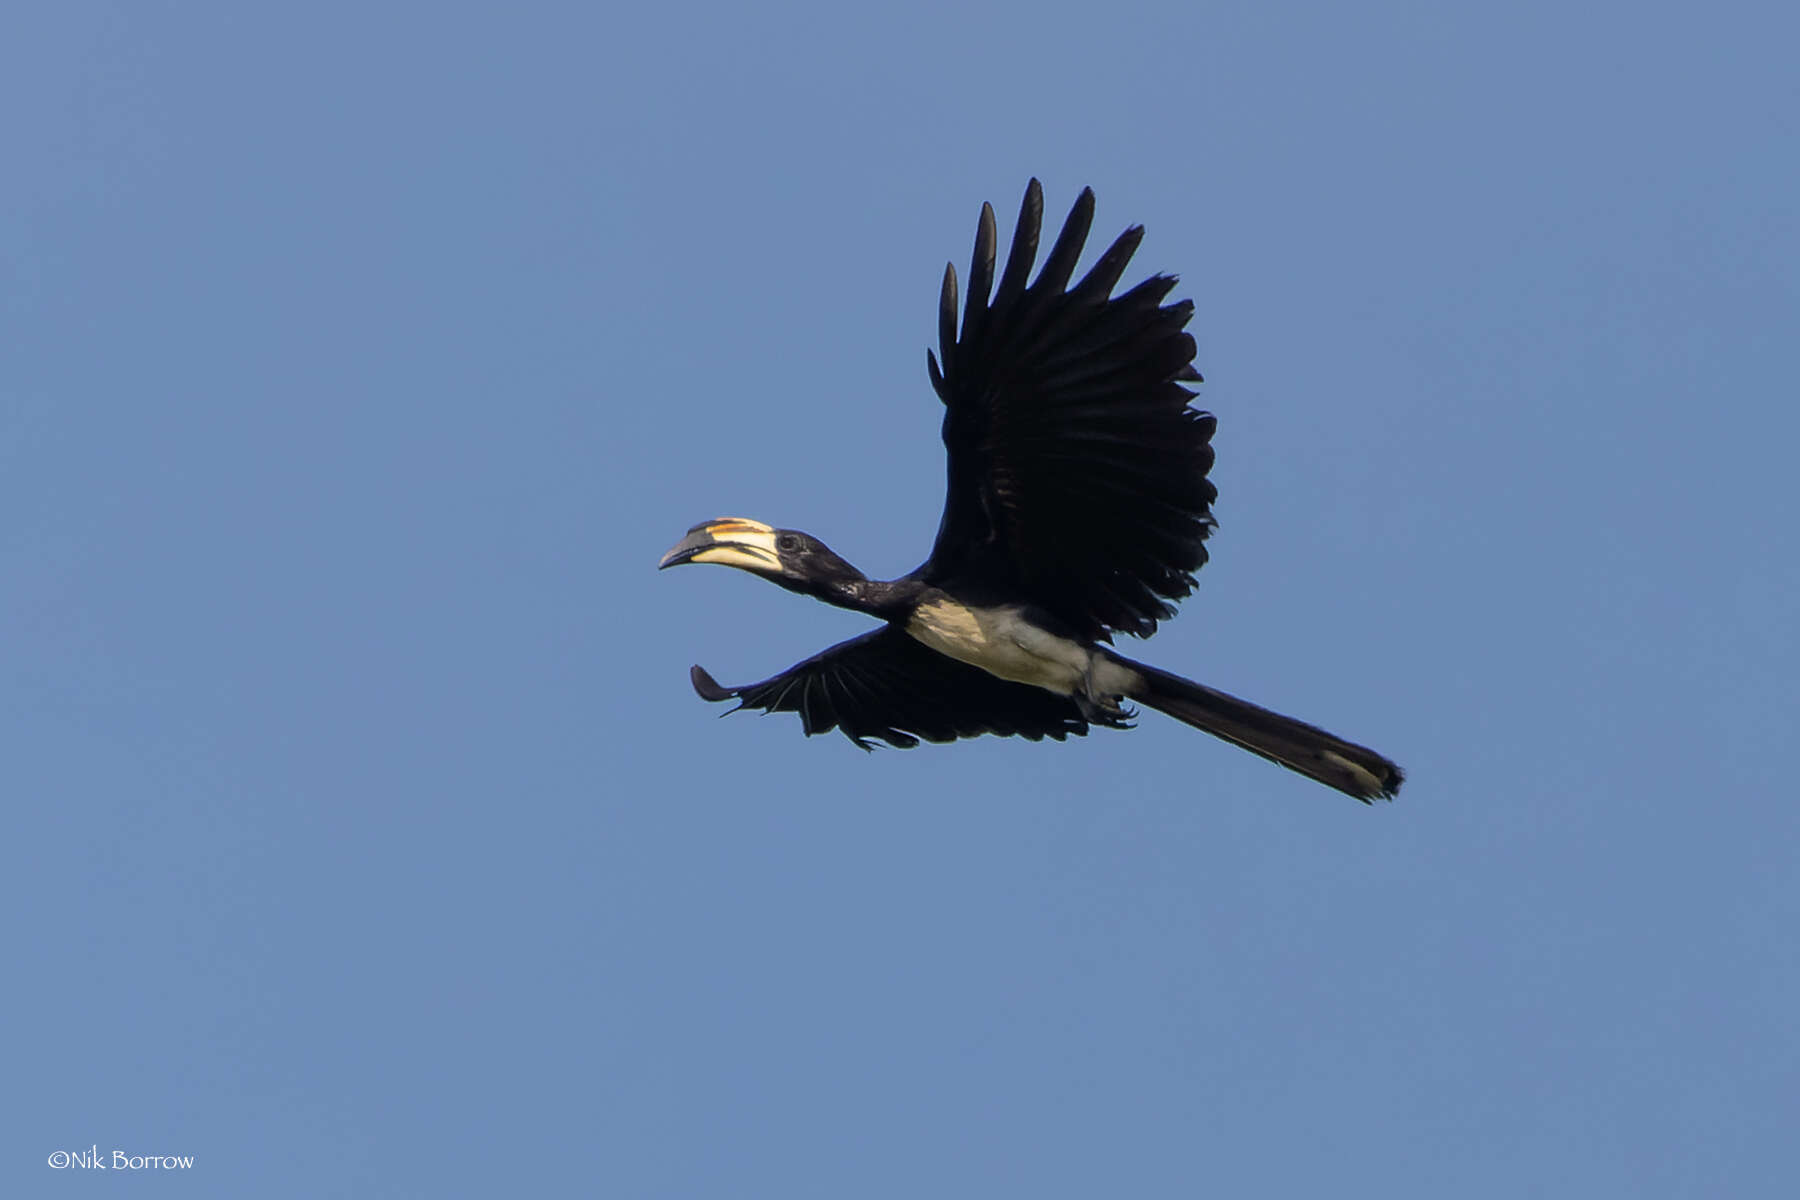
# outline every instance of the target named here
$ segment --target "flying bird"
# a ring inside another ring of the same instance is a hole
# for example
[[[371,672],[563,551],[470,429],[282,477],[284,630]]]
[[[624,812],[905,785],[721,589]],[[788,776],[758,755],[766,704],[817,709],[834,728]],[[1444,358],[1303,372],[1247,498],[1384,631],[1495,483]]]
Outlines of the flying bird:
[[[807,736],[837,728],[864,750],[877,740],[899,748],[989,734],[1061,740],[1094,727],[1129,728],[1133,700],[1366,802],[1398,793],[1402,769],[1372,749],[1120,654],[1109,645],[1115,633],[1147,639],[1193,589],[1212,529],[1214,416],[1193,407],[1192,301],[1163,302],[1177,279],[1158,274],[1115,296],[1113,291],[1143,237],[1141,225],[1126,229],[1073,288],[1069,284],[1094,218],[1094,193],[1083,190],[1034,281],[1044,198],[1035,178],[1026,191],[1004,268],[995,287],[996,223],[991,206],[981,208],[966,299],[960,305],[954,264],[947,266],[939,299],[939,352],[926,352],[930,382],[943,406],[948,483],[944,511],[929,558],[901,579],[872,580],[812,535],[743,518],[720,518],[694,526],[659,564],[713,563],[743,569],[792,590],[885,622],[761,682],[726,688],[696,664],[690,680],[702,699],[799,716]]]

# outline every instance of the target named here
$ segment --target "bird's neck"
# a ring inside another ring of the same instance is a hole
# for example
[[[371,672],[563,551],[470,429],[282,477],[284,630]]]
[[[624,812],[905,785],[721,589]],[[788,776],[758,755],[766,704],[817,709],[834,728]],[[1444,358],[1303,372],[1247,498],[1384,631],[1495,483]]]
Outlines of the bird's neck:
[[[888,581],[859,579],[855,580],[835,580],[823,585],[814,593],[820,599],[833,605],[888,619],[904,614],[922,586],[907,579]]]

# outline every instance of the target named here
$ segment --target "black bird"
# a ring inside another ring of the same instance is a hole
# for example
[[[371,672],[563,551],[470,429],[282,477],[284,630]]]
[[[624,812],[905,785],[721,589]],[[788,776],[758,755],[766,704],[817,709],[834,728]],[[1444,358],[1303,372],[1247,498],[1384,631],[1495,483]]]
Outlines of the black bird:
[[[887,622],[760,683],[724,688],[696,664],[690,678],[701,698],[770,711],[798,712],[807,735],[838,729],[865,750],[873,738],[901,748],[989,733],[1037,739],[1084,735],[1090,725],[1129,728],[1129,698],[1367,802],[1397,794],[1401,768],[1367,747],[1123,656],[1108,647],[1114,632],[1148,638],[1195,586],[1193,573],[1205,563],[1216,489],[1209,480],[1215,417],[1191,407],[1195,342],[1186,331],[1193,302],[1162,303],[1177,280],[1159,274],[1116,296],[1111,294],[1142,238],[1142,226],[1128,228],[1072,289],[1068,285],[1094,216],[1093,191],[1083,190],[1035,281],[1029,283],[1042,221],[1042,192],[1035,178],[1026,191],[1007,261],[995,289],[996,229],[992,207],[983,204],[958,332],[958,285],[953,265],[946,268],[939,304],[939,357],[928,352],[929,380],[946,409],[941,433],[948,452],[948,495],[935,543],[925,563],[896,581],[871,580],[811,535],[736,517],[695,525],[659,564],[718,563],[751,571],[786,588]]]

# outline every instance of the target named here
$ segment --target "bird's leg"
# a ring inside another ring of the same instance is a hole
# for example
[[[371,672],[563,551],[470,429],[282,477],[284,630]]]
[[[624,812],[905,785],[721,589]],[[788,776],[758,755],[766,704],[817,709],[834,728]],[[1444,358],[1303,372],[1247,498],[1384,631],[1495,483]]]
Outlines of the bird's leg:
[[[1107,724],[1117,723],[1129,715],[1119,702],[1119,698],[1102,692],[1095,677],[1095,668],[1100,659],[1099,653],[1090,653],[1081,688],[1075,694],[1074,698],[1084,717],[1091,722]]]

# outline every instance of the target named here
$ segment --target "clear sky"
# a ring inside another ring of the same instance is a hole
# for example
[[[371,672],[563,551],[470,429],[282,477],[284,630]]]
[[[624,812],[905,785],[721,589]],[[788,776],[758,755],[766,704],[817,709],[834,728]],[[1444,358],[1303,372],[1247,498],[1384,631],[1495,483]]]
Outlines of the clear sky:
[[[1785,1196],[1800,1188],[1800,878],[1796,872],[1796,341],[1800,328],[1800,18],[1781,4],[1404,4],[447,5],[24,4],[8,11],[0,52],[0,764],[6,1017],[0,1194],[74,1195],[57,1151],[194,1156],[193,1168],[136,1172],[117,1195],[246,1196]],[[810,530],[874,575],[901,574],[925,556],[941,504],[940,412],[923,365],[944,261],[965,262],[983,199],[1009,223],[1034,173],[1057,222],[1083,184],[1099,194],[1095,239],[1149,227],[1132,273],[1180,272],[1219,429],[1214,554],[1182,616],[1132,653],[1377,746],[1410,771],[1400,802],[1372,810],[1165,719],[1059,746],[998,740],[869,755],[785,717],[721,719],[688,690],[690,662],[734,683],[766,676],[868,624],[726,569],[654,570],[692,522],[731,513]]]

